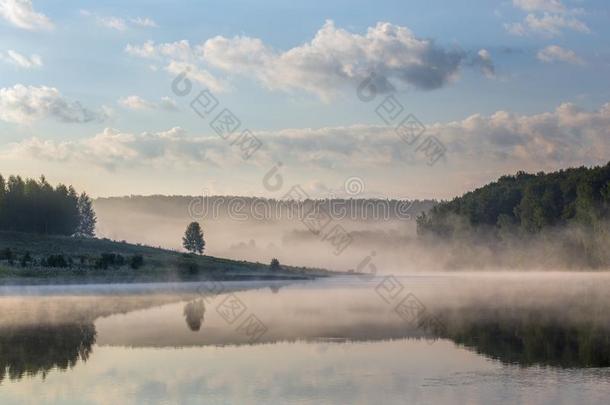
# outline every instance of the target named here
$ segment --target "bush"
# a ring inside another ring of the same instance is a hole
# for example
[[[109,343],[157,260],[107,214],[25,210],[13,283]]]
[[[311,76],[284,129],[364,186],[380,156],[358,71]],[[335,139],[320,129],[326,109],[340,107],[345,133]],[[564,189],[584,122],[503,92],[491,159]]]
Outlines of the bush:
[[[0,252],[0,260],[9,260],[9,261],[14,259],[14,254],[11,249],[7,247],[1,251]]]
[[[106,269],[110,266],[115,267],[120,267],[125,265],[125,259],[122,255],[118,254],[110,253],[102,253],[101,257],[96,260],[95,265],[95,269]]]
[[[26,267],[31,261],[32,263],[32,258],[29,252],[26,252],[22,257],[20,262],[21,266],[22,267]]]
[[[132,269],[137,269],[144,265],[144,259],[142,255],[138,254],[135,255],[133,255],[129,260],[129,264]]]
[[[57,255],[50,255],[45,259],[47,260],[43,260],[42,265],[46,267],[60,268],[64,268],[68,267],[68,262],[64,256],[65,255],[59,254]]]

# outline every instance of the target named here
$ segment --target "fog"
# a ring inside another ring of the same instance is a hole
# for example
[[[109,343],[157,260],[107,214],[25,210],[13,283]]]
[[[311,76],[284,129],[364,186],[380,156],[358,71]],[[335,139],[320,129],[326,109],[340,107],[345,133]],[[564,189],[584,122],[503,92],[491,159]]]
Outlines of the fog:
[[[205,253],[214,256],[267,263],[276,256],[282,264],[378,274],[396,274],[424,271],[471,270],[573,270],[604,269],[610,261],[610,239],[607,231],[593,233],[578,227],[550,229],[536,236],[514,235],[503,235],[501,240],[493,243],[484,234],[447,241],[428,237],[417,237],[415,217],[435,204],[430,201],[406,202],[396,210],[394,206],[385,212],[349,207],[343,216],[332,212],[329,221],[319,233],[297,215],[291,216],[285,212],[278,213],[268,206],[278,203],[274,200],[247,199],[241,212],[230,211],[230,198],[237,199],[241,197],[227,197],[216,212],[207,207],[205,212],[197,211],[192,204],[198,200],[189,197],[142,197],[99,199],[94,202],[98,218],[98,236],[182,251],[181,238],[188,223],[195,219],[202,224],[206,244]],[[265,202],[267,211],[253,209],[252,201]],[[342,239],[334,233],[339,228],[351,236]],[[387,204],[382,199],[377,204]],[[368,200],[359,200],[362,205]]]

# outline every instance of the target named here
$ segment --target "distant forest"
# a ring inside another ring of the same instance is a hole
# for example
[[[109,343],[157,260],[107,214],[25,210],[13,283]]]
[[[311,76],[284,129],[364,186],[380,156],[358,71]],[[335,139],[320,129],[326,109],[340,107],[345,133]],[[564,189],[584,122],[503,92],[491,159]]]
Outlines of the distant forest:
[[[520,172],[513,176],[503,176],[499,180],[449,201],[441,203],[417,218],[418,231],[419,235],[432,235],[449,238],[484,232],[487,236],[518,235],[536,235],[547,229],[570,225],[589,228],[594,231],[605,232],[610,214],[610,163],[605,166],[589,168],[584,167],[574,168],[548,173],[531,174]]]
[[[99,198],[95,200],[95,206],[101,210],[118,209],[143,214],[160,215],[166,218],[184,218],[189,212],[197,218],[204,219],[226,219],[232,216],[254,221],[271,222],[278,220],[298,220],[304,211],[308,209],[312,203],[321,210],[325,211],[335,219],[343,219],[359,221],[369,221],[414,219],[421,213],[430,210],[437,202],[433,200],[407,200],[368,198],[338,199],[340,198],[298,201],[236,196],[208,196],[204,197],[190,196],[173,196],[154,195],[150,196],[134,196]]]
[[[19,176],[10,176],[7,180],[0,174],[0,230],[45,234],[94,237],[96,218],[92,206],[91,200],[86,193],[78,194],[72,186],[58,185],[54,187],[49,184],[43,176],[38,180],[28,178],[24,179]]]

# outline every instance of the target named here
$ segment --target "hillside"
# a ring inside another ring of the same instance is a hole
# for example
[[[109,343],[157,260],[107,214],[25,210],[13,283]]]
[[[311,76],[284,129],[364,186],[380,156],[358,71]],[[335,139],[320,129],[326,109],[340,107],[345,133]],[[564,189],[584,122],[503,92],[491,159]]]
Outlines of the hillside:
[[[238,261],[207,256],[188,255],[175,251],[102,239],[68,237],[12,232],[0,232],[0,282],[22,281],[52,278],[56,282],[75,280],[79,282],[88,281],[94,282],[133,281],[169,281],[210,279],[221,280],[294,279],[308,279],[333,274],[329,271],[299,267],[282,266],[280,270],[272,271],[267,264]]]
[[[587,268],[610,268],[610,162],[607,166],[571,168],[550,173],[531,174],[520,172],[513,176],[503,176],[499,180],[449,201],[443,202],[417,218],[417,231],[421,240],[428,243],[432,240],[451,246],[460,246],[459,267],[473,265],[473,253],[463,254],[465,250],[476,246],[487,249],[485,262],[522,268],[539,265],[543,267],[580,269]]]
[[[481,229],[488,227],[503,229],[509,228],[527,233],[537,233],[546,228],[574,223],[591,226],[608,218],[610,211],[610,163],[602,167],[584,168],[572,168],[550,173],[531,174],[520,172],[513,176],[503,176],[499,180],[449,201],[438,204],[429,213],[418,218],[418,232],[423,233],[430,232],[440,236],[449,236],[465,229]]]

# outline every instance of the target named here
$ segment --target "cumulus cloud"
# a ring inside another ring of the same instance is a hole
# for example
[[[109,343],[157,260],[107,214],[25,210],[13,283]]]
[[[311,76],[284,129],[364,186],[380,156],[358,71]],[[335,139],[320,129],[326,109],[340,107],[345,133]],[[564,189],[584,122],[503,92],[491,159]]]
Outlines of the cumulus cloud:
[[[39,55],[33,54],[29,57],[21,54],[13,50],[8,50],[6,53],[0,52],[0,60],[13,65],[19,68],[26,69],[40,68],[44,65],[41,58]]]
[[[175,64],[187,64],[195,70],[202,70],[198,65],[204,65],[229,75],[234,74],[255,78],[269,89],[282,91],[303,90],[316,95],[323,99],[329,99],[348,87],[352,89],[374,72],[385,86],[378,89],[387,91],[410,88],[429,90],[441,88],[455,79],[463,65],[470,65],[468,53],[459,49],[441,47],[432,40],[419,38],[408,28],[381,22],[367,30],[363,36],[336,27],[333,21],[327,21],[310,42],[284,51],[277,51],[259,39],[243,36],[229,38],[218,36],[209,39],[194,48],[186,41],[159,44],[149,41],[140,46],[129,44],[125,50],[129,54],[144,58],[166,59]],[[486,74],[491,73],[493,64],[486,51],[479,51],[479,58]],[[208,70],[203,70],[206,75],[205,81],[217,80]]]
[[[176,102],[172,99],[168,97],[163,97],[160,102],[157,103],[146,100],[136,95],[132,95],[127,97],[126,97],[119,100],[118,103],[125,108],[133,110],[157,110],[176,111],[178,110]]]
[[[556,45],[552,45],[544,48],[537,53],[537,58],[541,61],[549,63],[555,62],[559,61],[577,65],[584,65],[585,61],[581,58],[572,50],[568,49]]]
[[[513,0],[513,5],[518,8],[528,13],[522,22],[511,23],[505,24],[505,27],[510,34],[521,36],[536,34],[548,37],[555,37],[560,35],[563,30],[571,30],[583,33],[589,33],[590,30],[586,23],[578,17],[584,13],[582,9],[572,8],[568,8],[559,0]]]
[[[54,28],[54,25],[50,19],[45,15],[34,10],[31,0],[0,0],[0,17],[2,17],[13,25],[26,30],[50,30]]]
[[[570,103],[564,103],[551,112],[529,115],[522,115],[501,111],[488,115],[476,114],[459,121],[429,124],[423,137],[433,135],[447,147],[447,164],[454,170],[462,170],[466,167],[486,167],[489,172],[501,166],[500,173],[507,171],[551,169],[568,166],[606,163],[610,154],[610,103],[604,105],[596,111],[585,111]],[[208,164],[223,167],[230,167],[240,161],[238,154],[227,141],[215,135],[189,136],[179,127],[168,131],[135,135],[109,129],[91,138],[75,141],[56,142],[31,139],[12,145],[7,154],[27,158],[76,160],[111,168],[141,164],[179,165],[192,164]],[[265,145],[257,154],[256,160],[269,165],[276,161],[291,162],[306,171],[309,167],[354,171],[384,167],[395,168],[407,164],[423,164],[415,149],[398,137],[393,128],[380,125],[354,125],[343,127],[329,127],[314,129],[288,129],[277,131],[259,131],[254,133]]]
[[[18,84],[12,87],[0,89],[0,120],[13,123],[24,124],[39,120],[45,118],[52,118],[60,122],[73,123],[82,123],[96,120],[103,121],[108,118],[106,112],[94,112],[82,106],[79,102],[66,100],[56,88],[44,86],[38,87]]]

